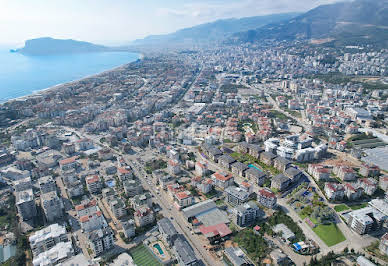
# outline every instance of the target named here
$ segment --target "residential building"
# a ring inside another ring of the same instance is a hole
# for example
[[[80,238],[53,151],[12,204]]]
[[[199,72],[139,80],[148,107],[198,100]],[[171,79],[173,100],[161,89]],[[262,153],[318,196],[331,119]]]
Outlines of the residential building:
[[[111,211],[115,217],[117,219],[118,219],[126,215],[127,215],[126,206],[122,199],[117,197],[114,197],[108,201]]]
[[[128,179],[123,182],[123,185],[126,196],[131,197],[135,197],[133,196],[139,195],[143,193],[143,187],[140,181],[136,179]]]
[[[37,210],[35,204],[34,195],[31,187],[30,189],[22,191],[19,191],[15,192],[15,201],[19,216],[20,216],[21,220],[25,221],[33,219],[37,214]]]
[[[251,182],[255,183],[260,186],[262,186],[265,182],[266,177],[267,177],[265,173],[257,168],[258,167],[249,167],[245,172],[245,177],[251,181]]]
[[[380,188],[384,190],[384,191],[388,191],[388,177],[386,174],[385,176],[381,176],[379,180],[379,184]]]
[[[347,223],[351,229],[361,235],[363,234],[367,234],[373,231],[380,230],[383,224],[388,217],[376,209],[371,207],[367,207],[361,209],[350,212],[347,217]]]
[[[71,157],[64,159],[60,161],[59,162],[60,169],[63,171],[66,171],[72,169],[77,168],[79,164],[78,163],[78,156],[74,156],[72,157]]]
[[[135,236],[135,229],[136,229],[134,220],[131,219],[126,221],[121,221],[121,223],[125,237],[129,239]]]
[[[353,183],[345,183],[344,185],[345,191],[345,195],[348,199],[352,201],[355,200],[359,199],[362,196],[363,190],[362,188],[355,186],[355,184]]]
[[[237,161],[234,158],[227,154],[225,154],[221,156],[218,159],[218,163],[224,168],[228,170],[232,169],[231,168],[231,165],[235,162]]]
[[[272,166],[275,158],[277,157],[274,153],[270,152],[264,152],[260,154],[260,161],[261,161],[266,164],[270,166]]]
[[[385,233],[380,239],[379,249],[382,254],[388,256],[388,233]]]
[[[249,168],[246,164],[239,162],[234,162],[231,166],[232,173],[237,176],[244,177],[245,177],[245,171]]]
[[[138,207],[146,206],[150,208],[152,207],[152,195],[148,192],[145,193],[140,195],[138,195],[134,196],[131,200],[132,208],[135,209],[140,208]]]
[[[321,181],[325,181],[330,179],[330,175],[331,171],[329,168],[322,165],[314,164],[309,164],[308,169],[308,171],[316,180]]]
[[[290,177],[291,182],[296,182],[301,178],[304,176],[303,172],[301,171],[296,167],[289,167],[285,170],[284,175],[287,176],[289,179]]]
[[[150,208],[146,207],[140,207],[135,211],[134,216],[135,223],[138,227],[142,227],[147,225],[153,223],[155,219],[153,211]]]
[[[250,194],[247,192],[238,187],[232,186],[226,188],[225,191],[227,202],[231,204],[233,206],[237,206],[244,203],[248,201],[249,199]]]
[[[279,191],[284,191],[291,183],[291,179],[286,176],[282,174],[280,174],[272,178],[271,184],[271,188],[273,188]]]
[[[260,154],[266,151],[261,147],[256,145],[250,145],[249,150],[249,154],[255,158],[258,159],[260,158]]]
[[[197,176],[206,176],[209,172],[209,170],[207,166],[206,165],[206,164],[200,162],[196,162],[195,165],[195,172]]]
[[[95,230],[89,233],[88,233],[87,237],[89,245],[93,253],[94,257],[100,256],[101,255],[106,251],[111,249],[114,245],[114,235],[112,230],[109,226],[104,228]]]
[[[198,190],[203,193],[206,194],[212,191],[213,189],[213,181],[210,179],[205,179],[201,181],[197,186]]]
[[[211,177],[213,181],[215,186],[221,188],[221,189],[225,189],[230,186],[234,184],[234,180],[232,175],[216,172]]]
[[[46,177],[41,177],[39,180],[39,185],[41,194],[47,193],[52,191],[56,191],[57,187],[55,182],[51,176],[44,176]]]
[[[247,203],[240,205],[236,207],[236,219],[235,221],[237,225],[241,227],[245,227],[250,225],[254,223],[255,221],[264,216],[264,212],[259,208],[255,202],[251,201],[247,202]]]
[[[273,192],[268,189],[260,189],[257,195],[257,200],[259,204],[263,205],[263,206],[271,209],[275,208],[277,204],[277,200],[276,196]]]
[[[59,198],[56,191],[50,191],[52,192],[45,193],[40,195],[42,209],[43,209],[47,222],[51,223],[63,218],[64,210],[64,206],[61,198]]]
[[[97,205],[97,201],[94,199],[83,203],[76,206],[75,205],[75,209],[77,212],[78,217],[83,217],[81,216],[89,215],[98,211],[99,211],[99,207]]]
[[[43,252],[36,256],[34,256],[32,263],[34,266],[55,265],[65,261],[70,258],[74,255],[74,250],[72,244],[72,242],[68,241],[70,242],[61,242],[56,244],[55,246],[48,250]]]
[[[62,226],[58,224],[52,224],[40,230],[33,233],[29,238],[30,247],[32,251],[34,258],[43,252],[44,252],[49,250],[59,243],[63,242],[67,242],[69,239],[66,230],[65,226]]]
[[[365,177],[375,177],[380,175],[380,170],[378,166],[369,164],[364,164],[360,167],[359,174]]]
[[[354,170],[350,167],[341,165],[337,166],[336,165],[333,169],[333,173],[337,175],[341,180],[346,181],[351,181],[355,180],[356,176],[356,174]]]
[[[86,185],[89,192],[93,194],[97,194],[101,192],[102,186],[102,184],[99,177],[97,175],[94,175],[86,177],[85,182],[86,180]]]
[[[194,252],[194,251],[186,239],[181,235],[180,235],[175,239],[173,249],[177,259],[178,263],[179,266],[192,266],[197,265],[198,261],[198,260]]]
[[[287,168],[291,166],[291,161],[285,158],[281,157],[278,157],[274,159],[274,167],[280,171],[282,172],[286,171]]]
[[[158,221],[158,225],[159,231],[165,243],[166,243],[171,247],[173,244],[178,235],[178,231],[175,228],[171,221],[167,218],[164,218]]]
[[[343,185],[342,184],[332,183],[328,183],[330,182],[326,183],[325,184],[324,190],[327,198],[334,201],[341,200],[344,198],[345,194],[345,189]]]
[[[370,196],[374,194],[377,189],[377,182],[375,179],[371,178],[360,178],[357,183],[359,187],[363,188],[365,193],[366,194]]]
[[[181,170],[179,161],[173,160],[169,160],[168,162],[167,169],[168,173],[172,175],[176,175],[180,173]]]
[[[82,216],[79,218],[80,220],[81,229],[86,232],[90,232],[107,226],[106,220],[105,219],[101,211],[97,211],[88,215]]]
[[[188,191],[181,191],[183,192],[179,192],[174,195],[174,199],[176,204],[177,204],[178,209],[184,208],[189,206],[193,204],[194,200],[194,199],[190,192]]]

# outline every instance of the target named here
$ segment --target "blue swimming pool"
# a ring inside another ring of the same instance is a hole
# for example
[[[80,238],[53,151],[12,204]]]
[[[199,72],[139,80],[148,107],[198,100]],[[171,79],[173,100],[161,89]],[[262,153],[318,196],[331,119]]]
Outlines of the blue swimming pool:
[[[249,164],[248,167],[257,169],[258,170],[262,172],[263,172],[261,169],[252,164]]]
[[[157,243],[152,246],[157,249],[160,255],[164,255],[164,253],[162,249],[159,244],[160,243]]]
[[[116,183],[115,180],[108,180],[107,182],[106,180],[106,185],[111,188],[115,186]]]

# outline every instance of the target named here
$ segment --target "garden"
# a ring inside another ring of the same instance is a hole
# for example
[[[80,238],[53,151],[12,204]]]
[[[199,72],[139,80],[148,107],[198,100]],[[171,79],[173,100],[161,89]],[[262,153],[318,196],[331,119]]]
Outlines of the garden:
[[[343,234],[340,230],[336,225],[336,214],[333,209],[332,209],[324,203],[324,200],[316,193],[315,189],[311,187],[307,187],[307,189],[304,185],[299,187],[293,191],[288,202],[290,205],[298,214],[312,229],[329,247],[339,243],[346,239]],[[343,209],[347,205],[343,206],[337,205],[341,206],[336,209]]]

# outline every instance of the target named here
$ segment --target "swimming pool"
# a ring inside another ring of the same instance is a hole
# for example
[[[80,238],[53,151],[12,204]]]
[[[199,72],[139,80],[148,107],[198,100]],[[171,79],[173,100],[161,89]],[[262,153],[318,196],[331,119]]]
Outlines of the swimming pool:
[[[116,183],[115,180],[108,180],[107,182],[106,180],[106,185],[111,188],[115,186]]]
[[[261,169],[252,164],[249,164],[248,167],[257,169],[258,170],[262,172],[263,172]]]
[[[164,254],[163,250],[162,249],[159,244],[160,243],[157,243],[152,246],[157,249],[159,253],[159,254],[163,256]]]

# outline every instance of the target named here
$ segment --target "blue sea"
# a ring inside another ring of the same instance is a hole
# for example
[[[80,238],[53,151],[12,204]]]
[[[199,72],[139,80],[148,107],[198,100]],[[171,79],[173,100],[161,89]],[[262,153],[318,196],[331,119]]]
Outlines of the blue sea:
[[[29,95],[38,91],[44,89],[60,84],[76,80],[95,74],[135,61],[139,58],[139,54],[124,52],[115,52],[93,53],[76,54],[41,56],[28,56],[17,53],[12,53],[2,47],[0,50],[0,103],[4,102],[7,100],[23,96]]]

